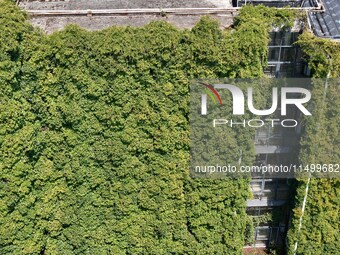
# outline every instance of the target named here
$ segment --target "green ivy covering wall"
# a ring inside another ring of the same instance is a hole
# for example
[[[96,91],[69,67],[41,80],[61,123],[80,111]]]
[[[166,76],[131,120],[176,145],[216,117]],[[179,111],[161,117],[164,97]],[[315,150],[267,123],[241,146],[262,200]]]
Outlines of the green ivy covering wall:
[[[222,31],[213,19],[205,17],[191,30],[179,30],[164,22],[154,22],[142,28],[113,27],[97,32],[90,32],[72,25],[61,31],[48,36],[35,29],[26,22],[26,15],[8,1],[0,0],[0,254],[134,254],[229,254],[241,254],[244,243],[247,220],[245,209],[249,186],[248,180],[214,180],[190,179],[188,169],[189,154],[188,93],[190,80],[194,78],[245,77],[262,77],[267,58],[268,31],[272,25],[290,25],[293,15],[263,7],[245,7],[237,18],[233,29]],[[243,144],[236,144],[237,149],[242,149]]]
[[[339,254],[340,246],[340,183],[339,179],[311,179],[309,189],[305,211],[303,217],[301,232],[298,231],[299,221],[302,212],[301,207],[305,192],[307,180],[303,179],[299,183],[296,200],[297,206],[294,212],[291,230],[289,232],[289,241],[290,245],[289,254],[293,254],[295,241],[298,241],[298,248],[296,254],[305,255],[328,255]],[[315,163],[322,164],[339,164],[340,154],[339,146],[340,146],[339,126],[340,120],[340,85],[330,79],[327,88],[325,83],[318,80],[313,81],[312,93],[313,101],[313,118],[306,118],[306,129],[305,134],[301,142],[300,160],[303,165]],[[300,37],[298,42],[305,54],[314,78],[340,78],[340,43],[329,40],[317,38],[311,34],[305,31]]]

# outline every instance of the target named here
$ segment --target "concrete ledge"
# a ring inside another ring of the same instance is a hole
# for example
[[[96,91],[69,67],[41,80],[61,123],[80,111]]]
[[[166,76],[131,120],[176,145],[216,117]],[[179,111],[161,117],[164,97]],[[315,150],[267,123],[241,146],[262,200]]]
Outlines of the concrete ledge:
[[[253,200],[247,200],[247,207],[264,207],[281,206],[283,205],[288,201],[284,200],[263,200],[255,199]]]

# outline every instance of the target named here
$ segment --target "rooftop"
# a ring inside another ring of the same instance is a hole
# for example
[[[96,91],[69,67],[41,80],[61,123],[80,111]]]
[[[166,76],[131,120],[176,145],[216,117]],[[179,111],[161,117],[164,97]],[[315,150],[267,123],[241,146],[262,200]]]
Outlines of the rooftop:
[[[230,26],[240,7],[247,4],[257,5],[258,4],[280,8],[287,5],[293,8],[300,8],[308,11],[308,21],[309,27],[317,36],[335,39],[340,39],[340,0],[193,0],[189,1],[175,0],[55,0],[19,0],[19,6],[26,10],[31,17],[31,23],[41,28],[48,33],[61,29],[68,24],[73,23],[90,30],[97,30],[106,28],[113,25],[119,25],[142,26],[154,20],[165,20],[180,28],[191,28],[197,23],[201,16],[209,14],[214,16],[220,23],[222,28]]]
[[[97,30],[104,29],[113,25],[124,26],[128,25],[133,26],[142,26],[156,20],[164,20],[180,28],[192,28],[199,20],[201,16],[208,14],[213,15],[221,23],[221,28],[231,26],[234,15],[232,11],[226,12],[225,9],[232,9],[231,0],[193,0],[189,1],[173,0],[86,0],[42,1],[21,0],[18,5],[26,10],[31,17],[30,21],[34,25],[42,28],[45,32],[50,33],[63,29],[68,24],[73,23],[90,30]]]
[[[310,26],[313,31],[317,36],[336,39],[340,39],[340,0],[323,0],[324,12],[310,12],[308,15]],[[310,5],[310,0],[306,1],[304,6],[309,7]]]
[[[67,10],[106,9],[141,9],[164,8],[227,8],[232,6],[229,0],[189,0],[191,1],[174,0],[168,1],[170,0],[74,0],[44,1],[40,1],[22,0],[20,2],[20,6],[27,10]]]

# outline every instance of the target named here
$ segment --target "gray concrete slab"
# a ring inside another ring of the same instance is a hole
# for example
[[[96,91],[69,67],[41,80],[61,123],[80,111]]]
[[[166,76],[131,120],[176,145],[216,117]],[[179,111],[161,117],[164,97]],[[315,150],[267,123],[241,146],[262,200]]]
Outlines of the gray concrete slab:
[[[125,16],[80,16],[46,17],[41,16],[37,17],[32,17],[30,20],[33,25],[40,28],[49,34],[63,29],[67,24],[76,24],[83,28],[90,30],[99,30],[107,28],[114,25],[119,26],[142,26],[156,20],[162,20],[170,23],[177,27],[182,29],[186,28],[190,29],[198,22],[202,15],[167,15],[167,17],[163,17],[159,15],[127,15]],[[213,17],[219,21],[222,28],[229,27],[232,23],[232,19],[233,19],[231,15],[214,15]]]
[[[255,199],[251,200],[247,200],[247,207],[266,207],[277,206],[281,206],[283,205],[288,201],[284,200],[264,200]]]
[[[175,26],[181,28],[192,28],[204,14],[189,15],[183,14],[172,14],[160,15],[155,13],[147,14],[140,13],[128,14],[119,14],[114,12],[109,14],[93,15],[32,15],[30,20],[32,24],[41,28],[47,33],[51,33],[62,29],[68,24],[76,24],[86,29],[93,30],[100,30],[114,25],[123,26],[143,26],[155,20],[163,20],[169,22]],[[71,0],[43,1],[21,0],[19,6],[24,9],[30,11],[34,10],[41,11],[86,10],[114,10],[152,9],[185,8],[231,8],[231,0],[193,0],[189,1],[177,0]],[[233,13],[213,14],[213,16],[220,21],[222,29],[231,25],[233,17]]]
[[[54,1],[32,1],[28,0],[24,1],[23,0],[19,2],[21,7],[27,10],[73,10],[100,9],[121,9],[154,8],[227,8],[231,7],[231,0],[192,0],[188,1],[178,0],[76,0]]]

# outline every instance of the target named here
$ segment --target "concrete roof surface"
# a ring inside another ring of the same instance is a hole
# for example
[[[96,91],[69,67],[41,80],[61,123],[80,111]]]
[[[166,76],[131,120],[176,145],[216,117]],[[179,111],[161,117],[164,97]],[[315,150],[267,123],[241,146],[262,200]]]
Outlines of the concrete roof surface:
[[[20,6],[27,10],[76,10],[80,9],[84,10],[89,9],[117,9],[160,8],[226,8],[231,7],[231,0],[191,0],[187,1],[179,0],[75,0],[53,1],[33,1],[27,0],[25,1],[20,1]]]

